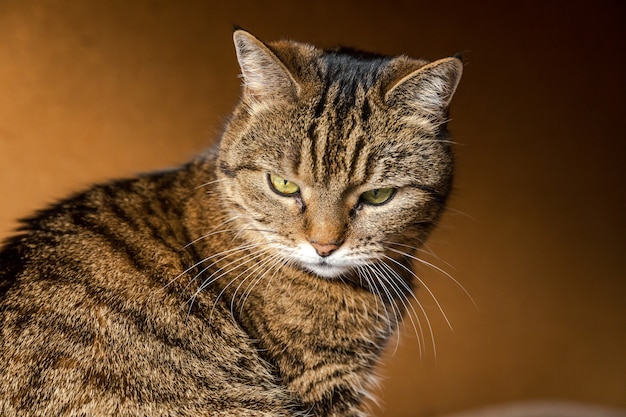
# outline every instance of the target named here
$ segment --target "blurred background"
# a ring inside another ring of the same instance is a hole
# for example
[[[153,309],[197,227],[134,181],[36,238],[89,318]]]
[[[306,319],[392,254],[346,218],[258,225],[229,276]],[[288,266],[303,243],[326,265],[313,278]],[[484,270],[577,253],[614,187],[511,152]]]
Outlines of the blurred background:
[[[625,117],[626,2],[593,2],[341,1],[296,2],[283,0],[222,2],[149,0],[75,1],[0,1],[0,236],[7,237],[20,217],[92,182],[180,164],[214,143],[239,94],[238,70],[231,40],[232,24],[241,25],[266,40],[289,38],[328,47],[340,44],[378,52],[434,59],[462,52],[467,56],[464,77],[453,101],[450,128],[454,135],[458,164],[456,185],[447,214],[429,242],[426,260],[450,274],[470,293],[476,305],[452,279],[428,265],[419,266],[420,275],[437,298],[453,329],[423,286],[416,294],[431,322],[434,344],[428,330],[422,343],[409,324],[393,342],[379,371],[383,377],[380,406],[374,406],[375,416],[431,416],[510,401],[555,399],[626,408],[626,223]]]

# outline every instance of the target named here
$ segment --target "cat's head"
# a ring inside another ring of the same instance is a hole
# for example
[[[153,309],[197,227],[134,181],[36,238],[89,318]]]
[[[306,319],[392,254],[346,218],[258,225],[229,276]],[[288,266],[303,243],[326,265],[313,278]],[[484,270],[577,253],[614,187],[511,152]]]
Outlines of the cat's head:
[[[419,247],[441,214],[451,186],[453,163],[446,123],[448,106],[462,73],[462,62],[454,57],[431,62],[403,57],[388,57],[344,49],[320,50],[306,44],[286,41],[265,44],[244,30],[236,30],[234,39],[243,81],[243,95],[221,139],[218,161],[218,175],[226,209],[231,213],[243,235],[255,242],[261,242],[284,260],[326,278],[335,278],[349,273],[356,268],[381,261],[399,251],[407,253],[407,246]]]

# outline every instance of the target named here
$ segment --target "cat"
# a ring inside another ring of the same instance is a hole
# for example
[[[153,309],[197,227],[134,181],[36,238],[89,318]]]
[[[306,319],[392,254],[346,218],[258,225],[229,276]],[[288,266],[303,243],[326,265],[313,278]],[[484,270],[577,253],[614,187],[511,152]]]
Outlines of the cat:
[[[235,29],[233,38],[243,80],[242,93],[216,147],[178,168],[100,184],[57,203],[24,220],[17,234],[7,240],[0,254],[0,416],[363,416],[375,381],[374,366],[405,312],[416,281],[410,260],[440,218],[452,185],[453,163],[450,135],[446,126],[449,104],[462,74],[462,62],[457,56],[431,62],[400,56],[385,56],[344,48],[324,50],[293,41],[263,42],[243,29]]]

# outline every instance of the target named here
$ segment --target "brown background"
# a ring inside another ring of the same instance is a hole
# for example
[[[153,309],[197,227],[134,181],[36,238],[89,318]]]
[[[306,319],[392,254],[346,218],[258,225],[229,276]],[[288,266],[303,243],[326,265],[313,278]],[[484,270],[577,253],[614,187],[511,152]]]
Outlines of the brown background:
[[[282,1],[239,1],[221,5],[206,1],[0,1],[0,237],[6,237],[18,217],[92,182],[181,163],[214,141],[239,92],[238,71],[230,39],[232,23],[242,25],[266,39],[286,37],[327,46],[343,44],[390,54],[401,53],[432,59],[462,51],[467,53],[466,73],[453,103],[451,128],[458,143],[458,179],[448,215],[429,243],[435,254],[428,259],[451,274],[472,293],[478,309],[448,277],[424,266],[421,275],[437,296],[455,329],[451,331],[424,288],[417,294],[432,322],[437,350],[436,358],[430,341],[421,356],[411,326],[402,333],[399,347],[380,369],[384,377],[381,416],[427,416],[511,400],[555,398],[626,407],[626,267],[625,186],[625,10],[624,2],[482,3],[463,1],[322,1],[310,4]]]

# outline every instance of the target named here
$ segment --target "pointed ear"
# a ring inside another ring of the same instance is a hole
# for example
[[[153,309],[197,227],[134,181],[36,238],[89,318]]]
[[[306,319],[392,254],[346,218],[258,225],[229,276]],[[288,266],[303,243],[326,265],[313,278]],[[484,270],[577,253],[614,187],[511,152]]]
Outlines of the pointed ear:
[[[462,61],[457,57],[441,59],[425,65],[404,77],[391,86],[385,94],[385,101],[391,105],[407,107],[416,112],[440,114],[445,113],[460,80],[463,68]]]
[[[243,97],[252,105],[262,105],[268,102],[283,99],[291,100],[297,96],[299,88],[289,71],[276,55],[262,42],[245,30],[238,29],[234,32],[233,37],[238,61],[242,72],[243,86]]]

